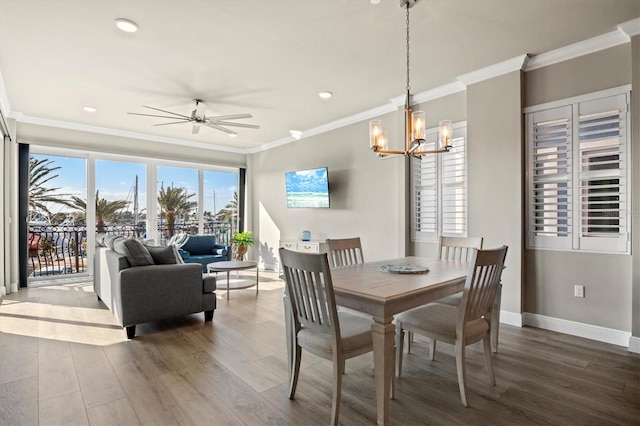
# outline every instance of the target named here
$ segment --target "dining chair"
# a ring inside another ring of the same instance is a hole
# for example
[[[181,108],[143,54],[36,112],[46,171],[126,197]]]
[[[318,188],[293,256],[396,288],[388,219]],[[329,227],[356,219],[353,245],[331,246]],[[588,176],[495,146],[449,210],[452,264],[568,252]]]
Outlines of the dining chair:
[[[491,342],[490,332],[493,325],[491,312],[499,285],[508,247],[503,245],[500,249],[474,250],[459,307],[436,303],[421,306],[402,313],[396,317],[396,369],[399,378],[402,367],[404,331],[409,331],[428,337],[436,341],[443,341],[455,345],[455,353],[458,381],[462,403],[467,408],[466,373],[465,350],[466,346],[482,340],[484,348],[486,366],[491,386],[496,384],[492,362]],[[431,361],[436,353],[431,350]]]
[[[330,264],[332,268],[346,266],[350,266],[356,264],[364,263],[361,241],[359,237],[353,237],[355,238],[333,239],[327,239],[326,242],[328,247]]]
[[[448,237],[440,236],[439,241],[437,255],[438,259],[469,262],[473,254],[474,249],[481,249],[483,245],[483,237]],[[453,306],[458,306],[461,300],[462,292],[457,293],[437,300],[436,303],[442,303]],[[409,332],[407,335],[407,348],[409,353],[411,350],[411,344],[413,341],[413,334]],[[431,352],[435,351],[435,344],[430,342]]]
[[[331,418],[334,425],[338,422],[340,403],[342,376],[345,370],[345,360],[373,350],[371,327],[373,323],[371,319],[337,310],[327,253],[313,254],[291,251],[280,247],[280,256],[284,271],[285,287],[285,307],[290,374],[289,398],[294,399],[299,373],[302,352],[302,348],[315,355],[333,361],[333,393]]]
[[[483,237],[471,237],[467,238],[457,237],[440,237],[439,243],[438,254],[439,258],[443,259],[469,261],[473,252],[473,248],[481,249],[483,246]],[[494,325],[491,331],[491,346],[494,353],[498,353],[498,341],[500,318],[502,283],[499,284],[492,312],[493,316],[491,320]],[[437,303],[443,303],[458,307],[463,293],[460,292],[453,295],[437,300]],[[435,347],[431,349],[435,350]]]

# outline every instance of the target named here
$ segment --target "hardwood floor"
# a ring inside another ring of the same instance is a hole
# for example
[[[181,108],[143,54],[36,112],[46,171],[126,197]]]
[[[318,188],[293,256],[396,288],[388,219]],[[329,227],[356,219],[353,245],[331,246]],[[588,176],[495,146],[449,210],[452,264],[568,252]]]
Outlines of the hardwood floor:
[[[107,425],[237,425],[287,424],[296,425],[320,425],[329,423],[331,400],[331,363],[304,352],[296,399],[289,400],[282,296],[283,284],[273,273],[261,272],[260,293],[256,296],[254,288],[232,292],[228,302],[224,291],[218,291],[218,305],[212,323],[204,323],[203,313],[137,327],[137,337],[130,341],[106,308],[97,299],[89,282],[25,289],[4,297],[0,305],[0,425],[67,425],[84,424]],[[397,380],[397,395],[390,405],[391,424],[413,425],[640,425],[640,357],[624,348],[543,330],[501,325],[499,353],[493,357],[497,386],[489,386],[481,344],[469,346],[467,352],[469,408],[461,406],[452,346],[439,344],[435,362],[428,361],[428,344],[417,335],[411,354],[405,356],[402,377]],[[348,361],[344,378],[340,423],[346,425],[375,424],[375,394],[371,353]]]

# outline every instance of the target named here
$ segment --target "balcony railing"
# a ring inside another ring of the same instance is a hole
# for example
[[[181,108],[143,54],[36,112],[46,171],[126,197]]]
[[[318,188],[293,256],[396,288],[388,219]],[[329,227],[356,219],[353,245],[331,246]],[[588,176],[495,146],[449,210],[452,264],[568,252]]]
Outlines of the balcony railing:
[[[86,228],[82,226],[28,226],[28,274],[29,278],[38,277],[50,277],[87,272],[87,237]],[[204,235],[215,235],[219,244],[229,244],[232,231],[231,227],[228,223],[208,222],[204,224]],[[123,225],[110,225],[102,231],[109,235],[120,235],[130,238],[146,238],[146,231],[143,226]],[[191,224],[175,224],[174,233],[182,232],[193,235],[198,234],[198,227]],[[158,227],[161,245],[165,245],[169,235],[166,224]]]

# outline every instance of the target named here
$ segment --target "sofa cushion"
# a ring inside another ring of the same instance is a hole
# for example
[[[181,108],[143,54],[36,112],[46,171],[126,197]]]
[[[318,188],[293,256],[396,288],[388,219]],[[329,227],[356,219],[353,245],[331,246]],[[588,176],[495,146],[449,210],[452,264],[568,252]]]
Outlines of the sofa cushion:
[[[114,251],[125,256],[132,267],[137,266],[143,266],[155,264],[153,259],[148,249],[139,241],[135,239],[129,239],[124,238],[120,239],[116,239],[114,243]]]
[[[181,256],[178,253],[176,247],[172,245],[164,247],[165,246],[152,246],[146,245],[146,249],[147,248],[155,264],[176,264],[183,263]]]
[[[114,250],[114,244],[116,240],[120,240],[126,238],[122,236],[108,235],[106,235],[103,240],[104,245],[111,250]]]

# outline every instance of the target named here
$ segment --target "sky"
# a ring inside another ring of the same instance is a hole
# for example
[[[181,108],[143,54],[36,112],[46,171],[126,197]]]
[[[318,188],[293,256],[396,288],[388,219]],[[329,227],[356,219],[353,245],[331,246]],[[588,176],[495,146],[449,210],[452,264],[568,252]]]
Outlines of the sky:
[[[146,164],[103,160],[96,160],[96,188],[99,192],[99,196],[110,201],[119,200],[126,200],[130,201],[128,210],[133,211],[133,191],[136,174],[138,178],[138,200],[140,211],[146,207]],[[62,167],[54,172],[58,177],[48,182],[50,186],[59,188],[58,193],[74,195],[86,200],[86,159],[48,155],[30,154],[37,159],[46,158],[53,161],[50,167]],[[211,171],[205,170],[203,174],[204,182],[204,211],[218,211],[223,208],[233,199],[233,195],[238,189],[238,173]],[[163,166],[158,166],[157,174],[158,184],[158,191],[161,186],[185,187],[188,193],[198,193],[198,169]],[[60,211],[60,207],[54,207],[52,212]],[[195,195],[191,200],[197,201],[199,196]]]

